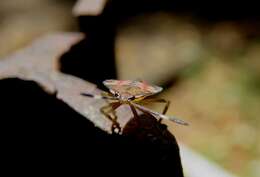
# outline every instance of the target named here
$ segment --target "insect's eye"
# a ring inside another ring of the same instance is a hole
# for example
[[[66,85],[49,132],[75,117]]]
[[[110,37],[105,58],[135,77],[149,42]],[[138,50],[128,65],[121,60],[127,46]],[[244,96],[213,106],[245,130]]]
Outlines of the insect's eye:
[[[119,97],[119,93],[117,92],[115,92],[114,95],[115,97]]]
[[[133,96],[127,99],[130,101],[133,101],[135,98],[135,96]]]

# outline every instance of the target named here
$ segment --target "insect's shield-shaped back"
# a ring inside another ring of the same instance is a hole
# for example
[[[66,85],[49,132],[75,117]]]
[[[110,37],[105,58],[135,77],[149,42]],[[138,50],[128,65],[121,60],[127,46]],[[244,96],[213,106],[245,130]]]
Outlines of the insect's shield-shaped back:
[[[122,95],[125,94],[132,95],[137,97],[153,95],[158,93],[162,91],[163,90],[161,87],[153,85],[150,85],[144,82],[127,80],[117,80],[109,79],[111,80],[106,80],[102,83],[111,91],[109,92],[114,93],[116,92]]]

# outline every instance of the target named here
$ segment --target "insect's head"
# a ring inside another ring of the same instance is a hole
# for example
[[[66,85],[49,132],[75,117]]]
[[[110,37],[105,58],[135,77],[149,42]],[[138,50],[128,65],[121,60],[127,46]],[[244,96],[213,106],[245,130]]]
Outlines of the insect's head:
[[[132,101],[135,99],[135,96],[128,93],[119,93],[118,91],[110,90],[110,91],[114,96],[116,98],[121,101],[125,102]]]

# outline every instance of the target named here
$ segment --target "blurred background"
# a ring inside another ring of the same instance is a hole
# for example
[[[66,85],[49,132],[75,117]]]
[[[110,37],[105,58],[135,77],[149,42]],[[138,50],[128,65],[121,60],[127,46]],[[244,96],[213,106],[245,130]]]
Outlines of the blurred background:
[[[71,13],[72,6],[74,5],[75,1],[71,0],[9,0],[7,1],[5,0],[0,2],[0,40],[1,38],[0,47],[0,57],[2,58],[18,49],[27,45],[33,40],[45,34],[60,31],[74,31],[77,29],[76,22]]]
[[[209,22],[187,16],[182,16],[166,13],[157,13],[133,18],[120,29],[116,41],[116,52],[119,77],[123,79],[129,78],[131,79],[144,78],[150,82],[159,84],[168,83],[165,91],[159,96],[172,101],[168,114],[182,118],[191,124],[187,127],[179,126],[173,123],[165,121],[178,140],[199,152],[240,177],[258,177],[260,173],[260,79],[260,35],[249,28],[246,23],[238,21],[225,21]],[[152,105],[157,110],[163,109],[158,105]]]
[[[215,162],[225,169],[241,177],[259,177],[260,173],[260,59],[260,38],[259,23],[256,16],[236,13],[232,16],[224,13],[219,8],[221,16],[217,12],[212,16],[206,16],[209,14],[197,15],[189,12],[177,11],[159,11],[155,13],[146,13],[131,17],[117,25],[115,40],[115,58],[118,77],[122,79],[141,79],[154,84],[162,85],[166,90],[157,97],[162,97],[171,101],[171,105],[167,114],[179,117],[189,122],[191,126],[185,127],[169,122],[165,122],[178,140]],[[76,1],[68,0],[10,0],[0,2],[0,57],[2,58],[27,45],[33,40],[45,34],[57,31],[78,31],[76,18],[71,15],[72,8]],[[160,105],[155,104],[150,106],[157,110],[163,109]]]

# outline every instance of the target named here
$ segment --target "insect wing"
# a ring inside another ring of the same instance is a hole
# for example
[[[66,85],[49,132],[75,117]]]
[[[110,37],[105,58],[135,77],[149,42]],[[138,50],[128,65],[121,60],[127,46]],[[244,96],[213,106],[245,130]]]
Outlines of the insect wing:
[[[147,84],[143,82],[127,80],[106,80],[102,83],[109,89],[117,92],[120,94],[126,93],[133,96],[140,97],[152,95],[156,94],[162,91],[162,88],[158,86],[150,85]]]

